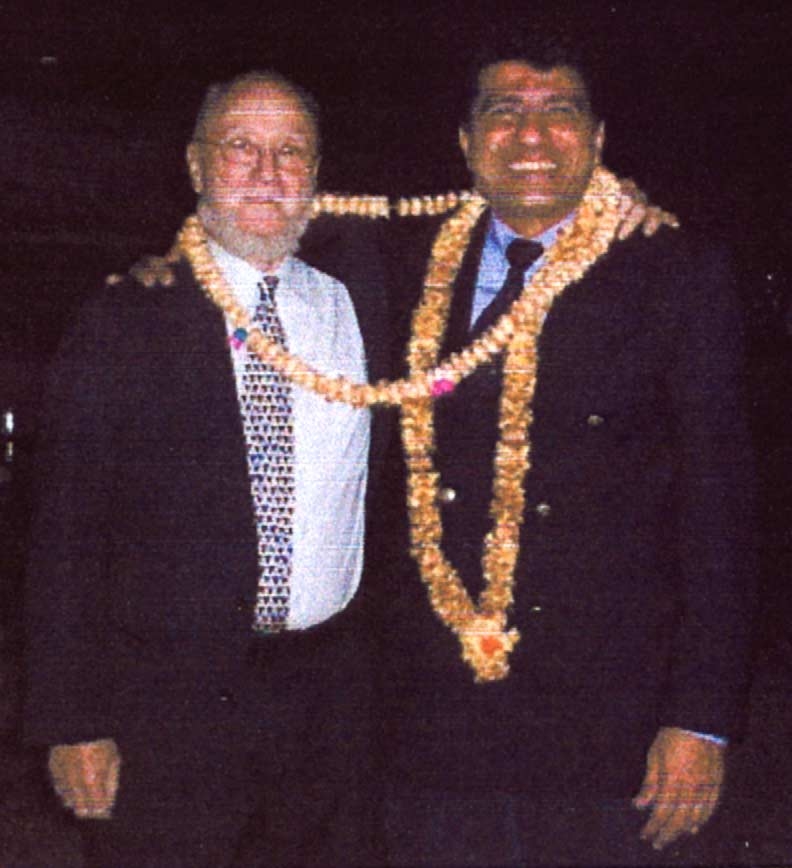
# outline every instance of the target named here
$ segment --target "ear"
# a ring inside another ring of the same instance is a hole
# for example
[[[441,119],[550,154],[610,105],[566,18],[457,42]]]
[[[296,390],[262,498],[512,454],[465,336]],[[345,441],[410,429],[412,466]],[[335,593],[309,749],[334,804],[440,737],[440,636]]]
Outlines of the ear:
[[[470,142],[468,132],[464,127],[460,127],[458,133],[458,139],[459,145],[465,157],[466,163],[468,160],[468,155]]]
[[[597,164],[601,164],[602,154],[605,142],[605,124],[603,120],[599,125],[595,133],[594,140],[594,144]]]
[[[187,147],[186,152],[186,159],[191,182],[194,192],[199,195],[203,193],[203,175],[198,150],[198,145],[194,143],[190,143]]]

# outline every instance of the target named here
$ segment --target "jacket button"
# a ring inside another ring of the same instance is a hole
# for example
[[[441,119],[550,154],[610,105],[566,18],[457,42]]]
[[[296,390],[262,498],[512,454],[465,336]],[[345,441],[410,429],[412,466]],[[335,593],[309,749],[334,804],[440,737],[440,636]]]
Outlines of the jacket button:
[[[233,692],[228,689],[222,689],[219,694],[219,700],[223,703],[228,705],[233,704],[235,698]]]
[[[596,414],[588,415],[587,423],[589,427],[599,427],[603,425],[605,421],[604,417]]]
[[[456,490],[450,487],[444,487],[440,489],[438,496],[439,501],[443,504],[451,504],[456,500],[457,494]]]
[[[542,613],[543,609],[541,605],[535,605],[530,607],[530,610],[529,610],[531,614],[538,614]]]
[[[535,510],[536,514],[541,518],[545,518],[549,516],[551,512],[551,507],[547,502],[542,502],[536,505]]]

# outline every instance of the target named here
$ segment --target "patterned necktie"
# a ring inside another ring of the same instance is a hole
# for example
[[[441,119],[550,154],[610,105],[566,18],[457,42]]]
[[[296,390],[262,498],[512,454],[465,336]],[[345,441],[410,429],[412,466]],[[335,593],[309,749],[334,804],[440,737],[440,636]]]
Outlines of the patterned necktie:
[[[476,335],[481,333],[498,319],[510,306],[520,294],[524,286],[526,270],[545,252],[543,246],[538,242],[519,238],[511,240],[506,251],[506,257],[509,263],[509,268],[503,284],[495,297],[485,309],[474,324],[472,331]]]
[[[259,575],[253,629],[262,632],[276,632],[285,628],[289,612],[290,580],[293,551],[293,518],[295,501],[293,407],[291,387],[287,380],[265,363],[254,353],[248,353],[242,378],[242,412],[248,459],[248,466],[257,531]],[[259,285],[260,297],[253,323],[268,337],[286,347],[285,331],[276,310],[274,293],[279,278],[266,275]]]

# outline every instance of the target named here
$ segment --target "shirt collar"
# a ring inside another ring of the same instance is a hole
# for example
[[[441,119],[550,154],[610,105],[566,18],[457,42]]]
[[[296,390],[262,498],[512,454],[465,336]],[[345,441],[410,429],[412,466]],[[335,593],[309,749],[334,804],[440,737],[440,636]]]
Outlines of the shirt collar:
[[[509,244],[514,240],[522,237],[497,217],[493,210],[488,231],[488,240],[494,243],[504,257]],[[546,249],[554,243],[560,231],[574,220],[577,211],[572,211],[557,223],[530,239],[539,243]]]
[[[253,314],[259,302],[259,291],[258,286],[263,277],[264,273],[244,259],[231,253],[216,242],[210,238],[208,242],[210,251],[223,275],[233,292],[236,301],[244,307],[249,314]],[[275,269],[267,273],[278,277],[281,285],[289,285],[288,277],[293,261],[293,257],[289,256]]]

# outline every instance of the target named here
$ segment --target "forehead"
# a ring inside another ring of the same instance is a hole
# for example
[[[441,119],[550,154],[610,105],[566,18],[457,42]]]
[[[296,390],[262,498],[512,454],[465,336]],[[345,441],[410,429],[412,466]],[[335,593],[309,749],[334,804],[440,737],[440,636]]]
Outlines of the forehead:
[[[580,75],[572,67],[561,66],[543,70],[535,68],[521,61],[504,61],[485,67],[479,75],[476,107],[489,98],[512,97],[528,103],[539,102],[552,98],[569,98],[589,104],[587,89]]]
[[[256,82],[244,85],[232,90],[219,103],[209,119],[209,126],[214,129],[233,127],[243,127],[262,132],[289,132],[311,136],[315,135],[314,123],[298,95],[286,87],[277,83]]]

